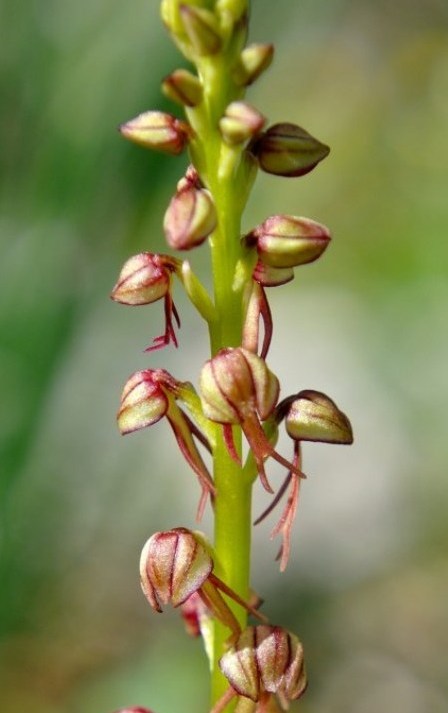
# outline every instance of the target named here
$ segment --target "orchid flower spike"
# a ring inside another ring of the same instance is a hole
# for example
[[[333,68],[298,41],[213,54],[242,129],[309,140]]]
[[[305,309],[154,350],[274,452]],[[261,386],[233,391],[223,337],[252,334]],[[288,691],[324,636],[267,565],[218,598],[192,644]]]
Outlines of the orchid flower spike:
[[[172,318],[180,328],[180,319],[172,298],[172,274],[181,271],[181,262],[170,256],[144,252],[136,255],[127,260],[120,273],[118,280],[111,293],[111,298],[116,302],[133,306],[147,305],[164,298],[165,328],[164,333],[154,339],[152,345],[145,350],[152,351],[163,347],[172,342],[177,347],[177,341]]]
[[[140,562],[141,585],[148,602],[155,611],[162,612],[161,605],[170,603],[175,607],[183,605],[196,593],[214,617],[226,625],[232,632],[234,638],[239,636],[241,629],[236,618],[222,596],[221,592],[261,620],[266,620],[256,609],[242,599],[213,573],[214,563],[204,536],[199,533],[180,527],[168,531],[155,533],[146,543],[142,551]]]
[[[273,413],[279,392],[278,378],[269,370],[264,360],[252,352],[242,347],[221,349],[212,359],[207,361],[202,370],[200,378],[201,399],[204,413],[210,420],[223,425],[223,434],[229,453],[236,461],[240,462],[233,440],[232,425],[240,425],[251,448],[262,484],[268,492],[273,492],[266,475],[263,461],[268,457],[272,457],[289,470],[293,470],[298,475],[303,475],[295,466],[280,455],[269,442],[261,424],[265,420]]]
[[[183,391],[185,384],[176,380],[166,371],[162,369],[148,370],[136,371],[127,381],[122,392],[120,407],[117,416],[119,430],[124,435],[140,430],[156,423],[166,416],[174,434],[182,454],[197,476],[202,490],[197,517],[201,518],[208,496],[214,497],[214,490],[213,481],[203,460],[196,446],[193,436],[197,437],[202,443],[207,443],[204,436],[177,404],[176,400]]]

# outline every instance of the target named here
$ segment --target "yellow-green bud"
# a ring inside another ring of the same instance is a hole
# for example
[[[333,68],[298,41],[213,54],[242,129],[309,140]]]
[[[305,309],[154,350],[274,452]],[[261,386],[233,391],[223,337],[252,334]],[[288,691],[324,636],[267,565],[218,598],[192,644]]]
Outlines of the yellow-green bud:
[[[257,250],[260,260],[268,266],[276,268],[290,268],[311,262],[319,258],[328,245],[331,238],[329,231],[325,226],[310,219],[287,215],[275,215],[270,217],[244,237],[247,246],[256,245]]]
[[[353,435],[350,422],[346,415],[340,411],[334,402],[327,396],[320,392],[312,390],[305,390],[300,392],[294,397],[289,397],[283,404],[279,404],[278,409],[279,413],[284,412],[286,405],[285,425],[289,436],[295,440],[314,441],[350,445],[353,441]]]
[[[247,0],[216,0],[216,12],[224,14],[229,14],[233,18],[234,22],[238,21],[245,12],[247,10],[248,2]]]
[[[327,156],[330,151],[329,147],[317,140],[301,127],[290,123],[280,123],[272,126],[255,141],[251,148],[252,153],[257,157],[260,166],[266,173],[288,177],[296,177],[304,175],[309,172],[322,160]]]
[[[271,44],[254,43],[246,47],[241,53],[239,61],[233,75],[236,82],[242,86],[248,86],[254,82],[270,65],[272,61],[274,53],[274,46]]]
[[[179,9],[185,32],[189,39],[195,53],[200,57],[205,56],[212,55],[218,52],[221,47],[222,42],[219,30],[218,20],[212,11],[184,4],[181,4]]]
[[[219,122],[219,126],[222,136],[228,144],[233,145],[242,143],[256,136],[261,130],[265,122],[265,117],[248,103],[241,101],[235,101],[228,105],[224,115]]]
[[[191,132],[189,125],[167,113],[156,111],[147,111],[120,126],[119,130],[123,137],[141,146],[174,155],[180,154],[183,150]]]
[[[201,83],[198,77],[185,69],[177,69],[163,80],[162,85],[162,91],[168,98],[183,106],[191,107],[196,106],[201,102],[203,93]]]

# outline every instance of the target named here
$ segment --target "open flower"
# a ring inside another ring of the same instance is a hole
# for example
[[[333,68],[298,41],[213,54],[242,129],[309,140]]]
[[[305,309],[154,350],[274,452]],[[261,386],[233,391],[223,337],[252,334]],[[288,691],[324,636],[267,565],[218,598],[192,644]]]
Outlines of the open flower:
[[[304,666],[303,648],[298,638],[293,634],[278,626],[260,625],[247,627],[220,660],[219,666],[231,686],[214,707],[212,713],[220,713],[232,698],[236,696],[250,699],[258,704],[256,710],[260,713],[268,710],[269,701],[273,696],[277,696],[283,708],[287,709],[289,702],[297,699],[305,692],[307,681]]]
[[[176,403],[177,398],[185,385],[177,381],[166,371],[162,369],[148,370],[136,371],[127,381],[122,392],[120,407],[117,416],[118,425],[121,433],[125,435],[144,428],[154,424],[166,416],[182,453],[190,466],[198,477],[202,490],[202,494],[198,509],[198,520],[202,514],[209,494],[213,497],[214,489],[213,482],[206,466],[196,446],[193,436],[197,437],[202,443],[206,443],[205,437]]]
[[[278,378],[269,370],[264,360],[252,352],[242,347],[221,349],[215,357],[207,361],[202,370],[200,378],[201,399],[204,413],[209,419],[223,425],[223,433],[229,453],[239,463],[239,459],[233,440],[232,425],[240,425],[251,448],[262,484],[268,492],[273,492],[266,475],[263,461],[270,456],[287,468],[295,471],[298,475],[302,475],[293,465],[276,452],[269,442],[260,423],[273,413],[279,392]]]
[[[221,591],[259,619],[264,620],[263,616],[249,604],[243,600],[220,579],[213,573],[214,563],[208,548],[205,544],[205,536],[182,527],[167,531],[155,533],[146,543],[142,551],[140,562],[140,572],[142,589],[152,608],[160,614],[163,604],[171,603],[173,607],[181,606],[197,594],[210,613],[231,629],[234,636],[238,636],[242,632],[237,620],[222,596]]]
[[[136,255],[127,260],[120,273],[118,280],[111,293],[111,298],[116,302],[133,306],[147,305],[164,298],[165,328],[164,333],[154,339],[152,344],[146,351],[156,350],[167,345],[171,342],[177,347],[177,341],[172,318],[180,328],[180,321],[178,313],[172,299],[172,274],[181,269],[181,262],[170,256],[144,252]]]
[[[301,441],[310,441],[350,445],[353,441],[353,435],[350,421],[329,397],[322,393],[314,390],[303,390],[297,394],[287,397],[278,404],[272,417],[278,425],[283,419],[288,434],[294,441],[294,449],[293,462],[297,468],[301,469]],[[271,537],[282,534],[282,544],[278,557],[280,561],[280,570],[284,571],[289,561],[291,533],[293,523],[297,512],[300,483],[295,471],[291,471],[287,476],[284,482],[267,509],[256,519],[255,524],[259,523],[271,513],[289,487],[289,492],[286,504],[279,520],[271,533]]]

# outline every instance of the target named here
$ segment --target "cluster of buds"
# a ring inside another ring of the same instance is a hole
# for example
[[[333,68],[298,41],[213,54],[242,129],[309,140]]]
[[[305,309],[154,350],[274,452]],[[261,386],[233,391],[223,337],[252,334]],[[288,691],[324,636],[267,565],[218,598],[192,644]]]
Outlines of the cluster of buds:
[[[247,488],[258,478],[273,500],[253,524],[264,521],[287,492],[285,508],[270,535],[281,535],[280,569],[284,571],[290,555],[292,526],[297,513],[300,485],[304,478],[301,449],[303,440],[349,445],[353,439],[350,421],[329,397],[318,391],[304,390],[280,400],[279,380],[266,363],[273,334],[273,319],[265,288],[287,284],[294,276],[294,269],[318,260],[331,240],[329,229],[314,220],[294,215],[273,214],[241,237],[240,217],[257,171],[288,178],[301,177],[313,170],[329,153],[329,148],[296,123],[285,122],[270,124],[263,114],[244,99],[245,90],[269,67],[273,57],[272,44],[247,44],[248,0],[161,0],[162,20],[175,43],[193,69],[176,69],[162,81],[162,92],[186,112],[183,119],[161,111],[146,111],[118,127],[122,136],[141,146],[175,156],[187,150],[191,163],[178,183],[164,215],[163,230],[168,246],[175,251],[190,251],[209,241],[214,274],[214,299],[186,261],[164,254],[141,252],[125,262],[111,296],[114,301],[134,307],[164,300],[165,329],[145,351],[151,352],[170,345],[176,346],[180,317],[172,299],[174,277],[208,325],[213,352],[200,371],[198,392],[190,382],[179,381],[163,368],[146,368],[132,374],[125,384],[118,413],[118,427],[122,435],[145,429],[166,417],[182,454],[199,481],[201,492],[197,515],[199,520],[208,501],[218,517],[218,497],[235,503],[221,475],[224,464]],[[232,588],[226,582],[226,569],[221,550],[212,548],[202,533],[179,527],[153,534],[144,545],[140,562],[141,585],[148,604],[158,613],[167,603],[180,610],[189,634],[202,636],[213,668],[224,677],[228,689],[213,704],[212,713],[222,713],[236,697],[238,712],[276,713],[301,696],[307,687],[302,646],[298,638],[284,628],[272,625],[258,610],[259,599],[245,601],[248,590],[241,581]],[[276,446],[281,423],[293,442],[291,457],[280,454]],[[281,485],[267,475],[268,460],[287,469]],[[221,652],[217,656],[215,623],[229,631]],[[152,713],[146,708],[130,707],[118,713]],[[263,623],[241,626],[249,613]]]

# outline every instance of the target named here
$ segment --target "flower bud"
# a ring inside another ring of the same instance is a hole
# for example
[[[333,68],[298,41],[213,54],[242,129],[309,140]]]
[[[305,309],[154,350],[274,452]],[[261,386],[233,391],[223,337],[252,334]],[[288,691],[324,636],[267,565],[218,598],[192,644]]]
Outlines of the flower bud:
[[[165,532],[160,532],[153,535],[147,542],[142,551],[140,562],[141,585],[144,593],[153,609],[161,613],[161,605],[170,603],[175,607],[179,606],[198,590],[209,576],[213,568],[213,560],[205,548],[194,534],[185,528],[176,528]]]
[[[247,0],[216,0],[216,11],[219,13],[232,15],[231,16],[234,22],[237,22],[246,11],[247,9]]]
[[[171,274],[174,268],[172,264],[173,259],[167,256],[144,252],[131,257],[126,261],[119,275],[118,280],[111,293],[111,298],[116,302],[123,304],[135,306],[149,304],[162,298],[169,292],[171,283]]]
[[[320,392],[312,390],[305,390],[298,393],[295,397],[291,397],[284,402],[287,407],[285,418],[286,429],[291,438],[295,440],[302,440],[341,444],[351,444],[353,440],[352,428],[349,420],[345,414],[339,410],[335,403],[327,396]],[[279,403],[279,414],[284,410],[284,406]]]
[[[253,107],[247,103],[242,101],[235,101],[228,105],[224,115],[219,122],[219,127],[222,135],[226,142],[231,145],[239,144],[251,139],[260,132],[265,122],[264,116]]]
[[[147,111],[120,126],[119,131],[124,137],[141,146],[175,155],[180,154],[183,150],[191,132],[189,125],[167,113],[156,111]]]
[[[222,43],[217,20],[215,16],[211,11],[191,5],[181,4],[179,9],[181,19],[183,23],[185,31],[192,45],[194,50],[200,57],[212,55],[218,52]]]
[[[310,219],[286,215],[275,215],[270,217],[248,234],[245,238],[246,245],[255,244],[260,260],[267,265],[274,268],[291,268],[314,261],[324,252],[331,238],[328,230],[325,226]]]
[[[299,126],[289,123],[280,123],[272,126],[254,142],[251,148],[252,153],[257,157],[261,168],[268,173],[288,177],[296,177],[304,175],[309,172],[322,160],[329,154],[329,147],[320,142]]]
[[[183,106],[193,107],[198,105],[202,99],[202,86],[198,77],[185,69],[177,69],[163,80],[162,85],[162,90],[167,97],[172,100]]]
[[[294,277],[294,272],[292,268],[278,268],[270,267],[260,260],[258,260],[253,273],[253,279],[258,282],[261,286],[266,287],[279,286],[290,282]]]
[[[279,383],[277,378],[268,368],[263,359],[243,348],[226,348],[219,351],[214,358],[206,362],[201,372],[200,381],[201,400],[206,417],[215,422],[226,424],[237,424],[256,413],[263,420],[269,416],[277,401],[279,390]]]
[[[246,47],[242,52],[240,57],[240,61],[234,73],[234,78],[237,83],[242,86],[247,86],[251,84],[268,68],[272,61],[275,47],[271,44],[254,43]]]
[[[246,697],[256,702],[266,693],[277,694],[283,703],[297,699],[304,693],[307,683],[304,668],[303,647],[296,636],[280,627],[264,625],[248,626],[233,645],[218,662],[222,672],[238,695]]]
[[[122,392],[120,406],[117,417],[119,431],[124,435],[144,428],[157,422],[166,415],[169,406],[168,397],[161,386],[160,381],[157,377],[163,370],[142,370],[134,373],[127,381]]]
[[[203,243],[216,227],[217,223],[217,216],[213,200],[209,192],[201,187],[197,179],[190,179],[187,173],[186,178],[179,182],[177,191],[170,203],[164,217],[164,229],[167,242],[175,250],[188,250]]]

